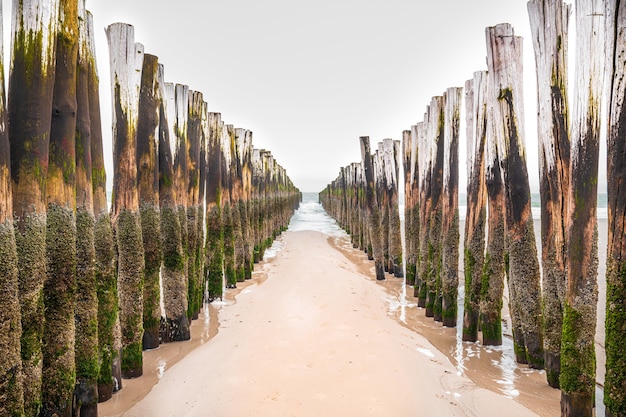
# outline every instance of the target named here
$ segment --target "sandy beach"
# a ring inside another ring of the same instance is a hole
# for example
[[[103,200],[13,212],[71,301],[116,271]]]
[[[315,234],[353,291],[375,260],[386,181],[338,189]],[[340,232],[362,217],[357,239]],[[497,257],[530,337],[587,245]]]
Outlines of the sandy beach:
[[[371,264],[362,252],[351,248],[347,237],[332,237],[316,231],[288,231],[279,238],[283,247],[275,258],[261,265],[253,279],[238,289],[236,295],[222,307],[211,306],[205,310],[206,317],[194,322],[194,341],[166,345],[145,354],[144,377],[136,380],[124,380],[125,388],[111,400],[99,406],[100,416],[225,416],[310,416],[331,415],[354,416],[372,415],[387,416],[500,416],[505,409],[508,416],[557,415],[559,408],[559,392],[548,387],[543,373],[512,366],[514,375],[500,375],[508,369],[497,365],[503,358],[502,349],[490,349],[474,344],[464,344],[455,350],[445,344],[455,344],[455,329],[447,329],[422,317],[424,312],[402,299],[402,280],[390,278],[381,285],[372,279]],[[156,384],[142,381],[150,376],[156,356],[168,366],[156,366]],[[133,383],[150,391],[142,398],[129,398]],[[195,349],[183,347],[195,343]]]

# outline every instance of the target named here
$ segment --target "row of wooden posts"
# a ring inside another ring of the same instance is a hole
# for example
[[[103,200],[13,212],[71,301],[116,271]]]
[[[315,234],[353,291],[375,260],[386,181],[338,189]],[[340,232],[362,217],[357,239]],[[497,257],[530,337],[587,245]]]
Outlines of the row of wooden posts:
[[[557,0],[530,0],[528,6],[537,68],[541,214],[541,263],[537,255],[526,164],[522,76],[522,40],[507,23],[486,29],[487,71],[476,72],[465,84],[465,110],[467,149],[467,208],[464,239],[464,287],[463,341],[476,341],[481,333],[483,345],[501,345],[503,290],[507,279],[516,361],[546,371],[548,385],[561,389],[562,416],[590,416],[595,405],[596,370],[594,344],[596,324],[598,247],[596,210],[597,202],[598,150],[601,122],[608,125],[608,228],[606,332],[605,347],[607,356],[604,395],[607,416],[626,416],[626,349],[622,346],[626,335],[626,249],[625,230],[626,198],[624,153],[626,148],[626,77],[626,4],[614,1],[576,0],[576,65],[573,104],[570,111],[567,87],[568,22],[571,7]],[[393,141],[386,139],[375,154],[370,156],[369,137],[361,137],[362,161],[341,169],[340,174],[319,196],[326,210],[351,234],[355,246],[367,251],[375,261],[377,279],[385,278],[382,269],[387,258],[406,259],[406,285],[414,285],[414,295],[427,314],[447,326],[456,326],[459,249],[458,180],[459,119],[463,90],[453,87],[431,101],[423,120],[403,133],[405,252],[387,253],[384,244],[400,233],[397,221],[383,212],[391,201],[397,213],[397,184],[379,166],[391,167],[397,179],[398,154],[389,165],[381,150]],[[608,87],[608,118],[602,119],[600,113],[604,76]]]
[[[164,68],[135,41],[133,27],[119,22],[108,27],[113,103],[113,196],[108,208],[92,18],[82,0],[21,0],[13,2],[13,37],[7,107],[2,89],[0,95],[0,416],[97,416],[97,401],[105,400],[121,387],[122,379],[142,375],[142,349],[157,348],[160,342],[189,340],[191,320],[196,319],[204,302],[222,298],[224,284],[233,289],[238,282],[251,278],[254,262],[258,262],[275,237],[283,231],[300,200],[300,193],[270,152],[252,147],[252,132],[223,123],[219,113],[210,113],[201,93],[182,85],[164,82]],[[0,61],[0,89],[5,85]]]

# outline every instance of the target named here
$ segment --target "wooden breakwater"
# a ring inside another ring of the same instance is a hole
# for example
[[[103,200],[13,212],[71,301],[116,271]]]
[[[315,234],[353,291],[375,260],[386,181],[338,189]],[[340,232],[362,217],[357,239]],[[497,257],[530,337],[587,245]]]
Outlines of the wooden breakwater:
[[[166,342],[188,340],[190,323],[197,318],[204,302],[222,298],[225,289],[252,277],[253,265],[284,229],[300,200],[300,193],[268,150],[253,149],[252,132],[223,123],[220,113],[210,112],[201,92],[191,90],[184,84],[166,83],[163,66],[135,40],[133,27],[119,22],[108,27],[113,106],[113,150],[114,164],[112,206],[107,205],[98,75],[95,58],[93,20],[83,0],[21,0],[13,3],[13,37],[7,99],[4,90],[4,65],[0,65],[0,318],[4,330],[0,334],[0,415],[25,416],[97,416],[97,402],[107,400],[124,385],[122,379],[142,376],[142,351]]]
[[[492,345],[502,344],[502,307],[505,282],[508,289],[516,361],[533,368],[546,369],[547,384],[561,390],[561,415],[566,416],[592,415],[595,404],[596,369],[594,347],[597,296],[597,223],[596,218],[599,132],[602,123],[608,123],[609,237],[607,259],[606,353],[607,357],[604,401],[607,415],[626,415],[626,403],[624,394],[626,354],[619,341],[624,338],[623,225],[625,202],[622,190],[624,137],[624,34],[626,30],[624,4],[591,0],[576,2],[576,71],[574,75],[573,104],[569,105],[567,60],[570,7],[560,1],[530,0],[528,6],[537,69],[538,137],[540,152],[541,236],[541,263],[535,243],[526,163],[522,77],[522,41],[507,23],[486,29],[487,71],[479,71],[464,85],[467,150],[467,207],[464,236],[464,284],[465,288],[462,340]],[[425,315],[450,326],[456,325],[455,312],[448,308],[458,277],[458,251],[459,235],[455,201],[458,166],[456,104],[460,89],[448,90],[441,96],[433,97],[422,121],[402,132],[402,157],[404,201],[406,284],[414,287],[413,294]],[[341,169],[339,176],[320,193],[320,203],[352,237],[355,246],[367,251],[376,262],[376,278],[383,278],[378,265],[384,255],[379,243],[387,238],[388,220],[382,215],[387,199],[369,190],[387,186],[387,179],[374,169],[368,179],[368,171],[379,155],[371,156],[361,137],[362,161]],[[603,82],[608,88],[608,117],[600,117]]]

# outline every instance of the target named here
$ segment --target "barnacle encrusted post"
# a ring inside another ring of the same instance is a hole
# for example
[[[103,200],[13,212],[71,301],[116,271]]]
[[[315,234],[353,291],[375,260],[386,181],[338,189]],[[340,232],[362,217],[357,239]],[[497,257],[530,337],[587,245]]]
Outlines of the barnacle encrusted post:
[[[222,204],[221,200],[222,190],[221,137],[221,117],[219,113],[208,113],[209,133],[206,158],[207,162],[206,201],[206,242],[205,246],[206,256],[205,261],[207,272],[208,301],[210,302],[222,297],[223,287],[223,255]]]
[[[541,207],[541,227],[543,284],[542,289],[544,344],[545,365],[547,380],[550,386],[559,388],[560,360],[563,308],[566,279],[567,203],[567,195],[569,188],[570,150],[569,125],[569,114],[567,96],[567,73],[568,29],[570,6],[560,1],[533,0],[528,2],[528,9],[536,62],[538,103],[538,118],[537,123],[540,152],[539,178]]]
[[[22,321],[21,352],[23,365],[24,411],[26,415],[38,415],[41,405],[43,316],[44,318],[43,287],[46,276],[46,213],[45,186],[48,174],[48,158],[56,57],[56,30],[59,0],[20,0],[13,2],[11,58],[8,95],[8,119],[15,235],[18,258],[20,308]]]
[[[144,54],[138,112],[137,143],[136,161],[137,165],[139,205],[145,264],[143,298],[143,334],[142,345],[143,349],[153,349],[159,347],[159,333],[161,317],[160,298],[160,271],[162,259],[159,200],[159,169],[157,153],[158,149],[160,99],[158,84],[158,59],[155,55]]]
[[[76,157],[76,253],[77,257],[76,278],[75,334],[76,384],[74,394],[74,413],[81,416],[97,416],[98,390],[97,380],[100,368],[98,353],[98,305],[95,270],[95,255],[94,236],[95,220],[93,206],[91,135],[91,127],[89,101],[89,68],[92,58],[90,50],[94,47],[89,43],[93,40],[85,5],[85,0],[79,0],[78,6],[79,26],[78,30],[79,36],[78,59],[76,77],[76,99],[77,103],[75,151]]]
[[[144,255],[139,212],[139,202],[137,186],[137,166],[136,162],[138,109],[139,95],[143,62],[143,45],[134,42],[134,26],[122,23],[114,23],[107,28],[110,57],[113,111],[113,148],[114,171],[113,198],[111,211],[117,250],[117,267],[122,347],[121,367],[123,377],[134,378],[142,375],[143,296]]]
[[[478,338],[479,319],[481,311],[480,300],[481,296],[485,246],[485,235],[487,216],[487,195],[485,177],[485,155],[487,122],[486,101],[486,72],[474,72],[474,78],[467,81],[465,85],[467,157],[468,182],[467,187],[467,208],[465,224],[464,249],[464,266],[465,290],[463,328],[463,341],[476,342]]]
[[[561,371],[559,380],[561,389],[561,416],[592,415],[595,404],[596,369],[595,352],[595,336],[597,313],[598,288],[597,284],[598,248],[597,219],[596,215],[601,103],[604,76],[605,32],[604,2],[597,0],[581,0],[576,3],[576,63],[574,103],[572,110],[570,180],[568,202],[567,279],[565,295],[561,350]],[[611,303],[610,287],[607,286],[607,306]]]
[[[0,336],[0,396],[3,400],[1,413],[11,416],[20,416],[24,414],[24,404],[22,374],[22,360],[20,354],[20,338],[22,333],[19,292],[17,251],[13,221],[13,209],[11,183],[9,133],[7,129],[7,112],[4,85],[4,72],[3,37],[2,22],[0,22],[0,260],[0,294],[4,294],[0,307],[0,323],[4,323],[4,329]],[[0,4],[0,16],[3,8]]]

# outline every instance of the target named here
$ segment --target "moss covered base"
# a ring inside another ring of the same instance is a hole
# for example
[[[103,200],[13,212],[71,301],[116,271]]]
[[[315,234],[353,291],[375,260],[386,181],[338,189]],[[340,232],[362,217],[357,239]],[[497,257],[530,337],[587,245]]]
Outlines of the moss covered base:
[[[466,307],[464,311],[463,323],[462,336],[462,341],[467,342],[476,342],[478,339],[478,323],[479,315],[478,311],[473,310]]]
[[[502,321],[499,312],[496,314],[482,314],[480,323],[481,323],[482,340],[482,344],[486,346],[502,346]]]
[[[167,343],[190,340],[191,337],[188,319],[186,316],[182,316],[177,319],[162,319],[160,329],[160,336],[163,343]]]
[[[144,251],[145,265],[143,299],[143,324],[144,332],[142,340],[142,345],[143,349],[153,349],[159,346],[159,329],[161,313],[160,308],[160,270],[162,259],[160,212],[158,206],[143,204],[140,209],[142,239]]]
[[[545,351],[544,354],[545,366],[547,381],[550,387],[555,388],[560,388],[559,380],[560,372],[560,354],[558,353]]]

